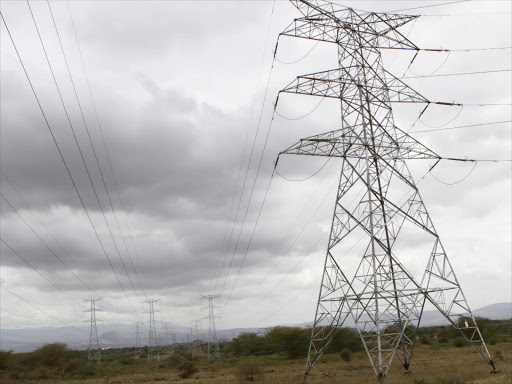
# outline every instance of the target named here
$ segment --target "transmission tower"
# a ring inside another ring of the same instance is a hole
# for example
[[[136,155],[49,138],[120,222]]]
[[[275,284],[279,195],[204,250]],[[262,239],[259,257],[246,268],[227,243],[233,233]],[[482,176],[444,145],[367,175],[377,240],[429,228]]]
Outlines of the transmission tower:
[[[150,299],[142,301],[142,302],[148,305],[148,310],[143,313],[149,313],[148,323],[149,321],[148,334],[148,361],[155,359],[160,362],[159,346],[159,342],[157,334],[156,325],[154,304],[160,301],[160,299]]]
[[[358,11],[329,2],[290,0],[302,14],[280,35],[296,37],[335,44],[338,50],[338,67],[331,70],[300,76],[280,92],[339,99],[342,122],[339,129],[302,139],[280,154],[333,157],[341,159],[341,173],[309,350],[304,380],[327,348],[337,330],[349,319],[355,324],[375,374],[380,382],[384,379],[396,355],[405,369],[409,369],[416,336],[425,304],[429,303],[439,310],[454,327],[495,370],[494,364],[429,215],[406,163],[410,159],[431,159],[439,161],[440,156],[395,126],[391,103],[420,103],[450,105],[456,104],[430,101],[384,69],[381,56],[382,49],[420,51],[418,47],[401,34],[398,29],[419,16]],[[351,280],[347,275],[351,260],[341,263],[340,253],[347,245],[347,237],[362,236],[367,240],[359,251],[360,263],[353,266]],[[428,261],[421,280],[415,278],[398,259],[398,255],[417,259],[422,249]],[[403,241],[414,229],[422,238],[412,248]]]
[[[96,304],[96,303],[103,299],[101,298],[89,298],[82,300],[87,303],[89,308],[83,312],[90,312],[90,319],[85,321],[90,323],[90,332],[88,352],[88,360],[101,362],[101,351],[97,327],[97,321],[101,321],[96,318],[96,312],[101,310],[97,309]]]
[[[201,319],[197,320],[194,320],[194,324],[192,328],[191,329],[191,340],[192,350],[197,352],[201,350],[201,342],[202,342],[200,333],[200,329]]]
[[[169,354],[170,353],[171,337],[171,333],[168,328],[168,323],[166,322],[162,325],[164,325],[163,334],[163,342],[164,352],[165,354]]]
[[[142,329],[141,328],[142,324],[141,322],[137,322],[135,323],[136,329],[136,333],[135,350],[137,355],[140,355],[142,351],[142,347],[141,336]]]
[[[208,360],[212,356],[219,358],[220,356],[219,346],[216,333],[216,328],[215,319],[220,317],[215,315],[215,308],[217,308],[214,302],[221,297],[218,293],[217,295],[211,295],[201,296],[202,299],[208,300],[208,305],[202,309],[208,309],[208,316],[203,319],[208,319],[209,326],[208,333],[208,341],[207,350]]]
[[[175,351],[175,347],[177,340],[176,334],[173,332],[171,332],[171,352],[174,353]]]

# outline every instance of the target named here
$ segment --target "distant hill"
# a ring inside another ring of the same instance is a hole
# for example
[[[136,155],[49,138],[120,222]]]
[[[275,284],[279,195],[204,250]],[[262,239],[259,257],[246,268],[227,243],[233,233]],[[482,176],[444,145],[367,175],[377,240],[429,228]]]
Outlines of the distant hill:
[[[69,327],[13,329],[1,329],[1,350],[12,350],[16,352],[26,352],[31,351],[47,343],[58,342],[66,343],[72,349],[85,349],[88,345],[88,327],[81,327],[85,333],[81,334]],[[98,329],[101,345],[114,348],[134,346],[135,341],[135,329],[134,325],[118,324],[99,324]],[[512,319],[512,303],[496,303],[472,311],[475,316],[499,320]],[[244,332],[261,332],[265,328],[235,328],[216,331],[219,341],[229,341]],[[428,310],[423,313],[421,326],[447,325],[446,319],[436,310]],[[181,343],[186,342],[190,328],[172,324],[171,329],[176,335],[176,342]],[[289,326],[310,327],[312,322],[297,324],[285,324]],[[348,322],[345,326],[354,327],[354,323]],[[203,338],[206,339],[207,335],[205,331]],[[143,337],[142,343],[146,342]]]

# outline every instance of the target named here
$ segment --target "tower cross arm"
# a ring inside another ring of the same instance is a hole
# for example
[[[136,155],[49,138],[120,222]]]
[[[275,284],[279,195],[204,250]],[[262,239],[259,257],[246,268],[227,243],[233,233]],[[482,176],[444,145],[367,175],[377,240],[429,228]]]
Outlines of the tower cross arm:
[[[412,15],[377,13],[366,12],[360,13],[354,12],[352,8],[343,7],[333,3],[322,1],[299,1],[291,0],[292,3],[305,17],[295,19],[281,35],[322,41],[344,45],[349,41],[354,33],[360,34],[364,39],[363,47],[370,48],[418,50],[420,49],[396,29],[418,18],[420,16]]]

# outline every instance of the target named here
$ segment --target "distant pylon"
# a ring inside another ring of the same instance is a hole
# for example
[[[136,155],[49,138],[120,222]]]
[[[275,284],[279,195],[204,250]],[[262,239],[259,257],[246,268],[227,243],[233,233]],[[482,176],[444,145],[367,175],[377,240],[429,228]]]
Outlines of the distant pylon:
[[[159,347],[159,342],[156,329],[156,323],[155,316],[154,303],[160,301],[160,299],[149,299],[142,302],[148,305],[148,310],[143,313],[149,313],[149,317],[148,322],[149,322],[148,337],[148,361],[155,359],[160,362]]]
[[[164,349],[164,353],[169,355],[170,351],[171,338],[171,334],[169,331],[167,322],[166,322],[162,325],[164,325],[162,342],[162,346]]]
[[[176,334],[173,332],[171,332],[171,352],[174,353],[175,351],[175,346],[177,339]]]
[[[95,307],[97,302],[103,299],[99,298],[89,298],[87,299],[83,299],[83,301],[89,304],[89,308],[83,312],[90,312],[90,319],[85,321],[90,323],[90,331],[88,353],[88,360],[101,362],[101,350],[99,342],[99,338],[98,334],[97,325],[96,311],[101,311]]]
[[[200,329],[201,319],[197,320],[194,320],[194,325],[191,330],[192,346],[192,350],[195,351],[200,351],[201,344],[201,340]]]
[[[204,318],[208,320],[209,324],[208,333],[208,344],[207,353],[208,357],[213,356],[219,358],[220,354],[219,346],[216,333],[216,328],[215,319],[220,317],[215,315],[215,308],[218,308],[214,303],[215,300],[220,298],[220,295],[210,295],[202,296],[202,299],[208,299],[208,306],[203,308],[208,310],[208,316]]]
[[[135,323],[136,327],[136,335],[135,350],[137,355],[141,355],[140,354],[142,350],[141,335],[141,327],[142,323],[141,322],[137,322]]]

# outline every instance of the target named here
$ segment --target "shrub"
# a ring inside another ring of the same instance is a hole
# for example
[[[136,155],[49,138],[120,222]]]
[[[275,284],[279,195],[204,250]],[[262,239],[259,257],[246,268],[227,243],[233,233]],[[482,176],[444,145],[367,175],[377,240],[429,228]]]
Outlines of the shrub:
[[[341,328],[336,331],[331,342],[328,347],[328,353],[337,353],[341,351],[346,348],[352,352],[356,352],[362,350],[363,348],[359,334],[355,331],[351,329],[347,328]]]
[[[7,370],[9,366],[12,356],[12,351],[4,351],[0,350],[0,370]]]
[[[464,347],[466,344],[466,340],[462,337],[457,337],[454,342],[454,346],[458,348]]]
[[[249,359],[242,362],[238,367],[238,376],[240,382],[245,381],[254,381],[259,378],[263,377],[263,372],[264,364],[262,361],[255,359]]]
[[[440,337],[442,338],[439,338],[438,343],[442,344],[443,343],[448,343],[448,338],[444,337]]]
[[[122,358],[124,359],[120,359],[119,362],[122,365],[133,365],[135,361],[131,358]]]
[[[46,367],[61,367],[67,362],[74,357],[77,357],[79,353],[75,351],[72,351],[67,348],[66,344],[60,343],[54,343],[45,345],[34,351],[29,357],[29,362],[37,364]]]
[[[192,376],[193,374],[198,372],[198,369],[196,359],[189,353],[185,353],[180,356],[179,357],[179,362],[177,366],[178,369],[180,373],[180,377],[184,378],[188,378]]]
[[[497,336],[491,336],[489,339],[489,344],[491,345],[495,345],[498,341],[498,340]]]
[[[307,352],[309,344],[309,331],[300,328],[286,327],[274,327],[267,332],[264,339],[268,342],[269,349],[279,352],[286,352],[288,359],[295,359],[307,355]]]
[[[90,363],[85,363],[87,364],[82,364],[77,373],[79,377],[84,378],[90,377],[95,375],[96,371],[96,369],[95,365]]]
[[[352,357],[351,355],[351,351],[349,349],[345,348],[341,351],[340,355],[343,360],[348,363],[350,362]]]

